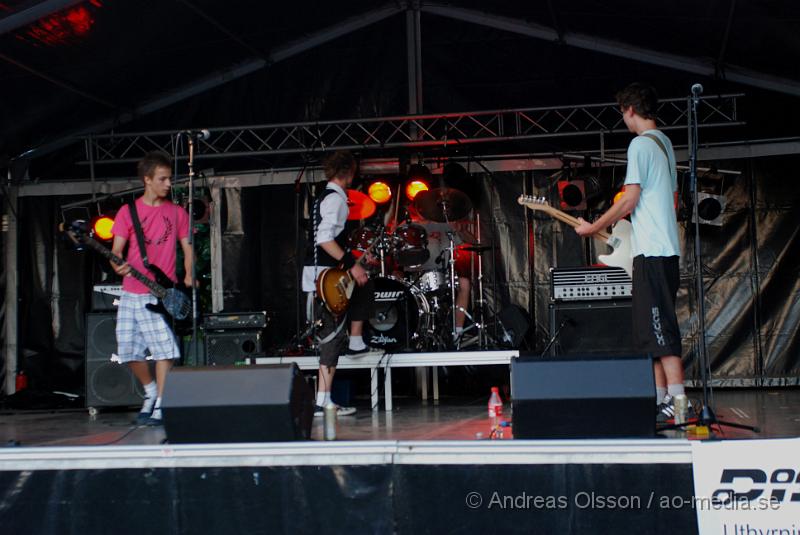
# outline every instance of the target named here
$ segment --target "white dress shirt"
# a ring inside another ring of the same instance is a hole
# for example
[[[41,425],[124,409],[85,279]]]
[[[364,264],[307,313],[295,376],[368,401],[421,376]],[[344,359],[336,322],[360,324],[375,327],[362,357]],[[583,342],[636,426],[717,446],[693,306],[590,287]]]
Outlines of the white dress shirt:
[[[315,238],[315,245],[318,246],[322,243],[333,241],[343,230],[346,223],[349,210],[347,203],[347,195],[343,188],[332,182],[328,182],[326,189],[333,190],[334,194],[328,194],[320,204],[320,212],[321,220],[316,229]],[[304,266],[302,277],[302,289],[306,292],[313,292],[315,288],[315,282],[319,273],[327,266]]]

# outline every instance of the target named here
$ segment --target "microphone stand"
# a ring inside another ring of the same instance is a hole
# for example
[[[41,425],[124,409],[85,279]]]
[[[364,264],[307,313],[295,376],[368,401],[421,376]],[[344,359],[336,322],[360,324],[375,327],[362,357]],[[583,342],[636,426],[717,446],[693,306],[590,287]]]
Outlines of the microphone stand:
[[[748,430],[755,432],[760,432],[757,427],[743,424],[728,422],[718,419],[710,403],[710,387],[709,383],[710,367],[706,342],[705,305],[700,234],[700,224],[698,208],[697,158],[698,144],[698,123],[697,106],[702,89],[701,84],[694,84],[691,90],[692,95],[689,102],[690,106],[690,191],[692,196],[694,220],[694,244],[695,276],[698,322],[698,354],[701,367],[701,378],[703,394],[703,407],[696,423],[688,423],[677,424],[660,427],[658,431],[682,428],[688,425],[693,425],[709,427],[713,424]]]
[[[560,336],[562,330],[568,323],[572,325],[573,320],[569,318],[564,318],[560,323],[554,334],[552,336],[543,350],[540,355],[540,358],[544,358],[550,348],[556,341]]]
[[[187,135],[188,147],[188,179],[189,217],[189,228],[188,241],[190,246],[192,258],[192,266],[190,275],[191,281],[192,321],[192,332],[189,346],[191,349],[194,362],[198,362],[198,340],[197,333],[198,301],[196,277],[196,266],[197,262],[195,250],[194,225],[194,212],[193,208],[194,196],[194,180],[195,176],[194,167],[194,151],[195,147],[193,134]]]

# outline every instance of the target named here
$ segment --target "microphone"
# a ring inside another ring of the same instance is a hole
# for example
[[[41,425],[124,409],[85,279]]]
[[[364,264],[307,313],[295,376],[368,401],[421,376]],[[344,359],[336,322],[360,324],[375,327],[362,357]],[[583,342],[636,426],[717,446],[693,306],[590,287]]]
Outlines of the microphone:
[[[703,93],[703,87],[701,84],[697,83],[691,86],[691,93],[696,96],[697,96]]]
[[[195,139],[202,140],[208,140],[210,137],[210,131],[207,129],[201,129],[199,130],[187,130],[181,131],[177,134],[187,136]]]

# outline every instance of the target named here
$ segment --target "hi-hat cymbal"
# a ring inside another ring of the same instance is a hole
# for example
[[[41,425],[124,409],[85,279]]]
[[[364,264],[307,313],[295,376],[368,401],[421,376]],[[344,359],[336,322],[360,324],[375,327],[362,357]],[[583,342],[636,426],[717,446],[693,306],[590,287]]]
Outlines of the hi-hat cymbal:
[[[491,246],[476,243],[472,244],[469,244],[461,247],[462,250],[469,252],[482,253],[491,250]]]
[[[347,190],[348,200],[348,215],[347,220],[360,220],[365,219],[373,215],[376,210],[376,204],[365,194],[356,190],[349,189]]]
[[[414,205],[418,212],[428,220],[440,222],[448,222],[458,220],[467,216],[472,208],[470,200],[466,194],[458,190],[451,188],[444,187],[421,192],[414,198]]]

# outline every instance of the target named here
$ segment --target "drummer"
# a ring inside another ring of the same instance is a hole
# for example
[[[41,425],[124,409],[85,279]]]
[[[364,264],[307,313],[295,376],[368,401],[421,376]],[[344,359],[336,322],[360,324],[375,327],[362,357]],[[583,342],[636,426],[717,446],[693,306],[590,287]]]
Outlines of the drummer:
[[[424,273],[430,271],[437,271],[443,273],[449,278],[448,265],[449,257],[447,249],[450,245],[448,231],[453,232],[454,244],[458,246],[469,243],[469,224],[468,220],[453,221],[446,223],[427,220],[416,208],[413,203],[409,203],[407,207],[409,219],[414,223],[422,226],[427,234],[429,257],[423,264],[405,268],[405,272],[410,275]],[[466,316],[465,312],[468,308],[470,300],[472,254],[458,247],[455,253],[455,269],[457,282],[455,328],[454,340],[458,341],[463,332]]]

